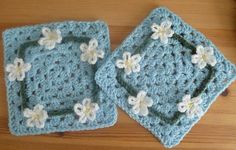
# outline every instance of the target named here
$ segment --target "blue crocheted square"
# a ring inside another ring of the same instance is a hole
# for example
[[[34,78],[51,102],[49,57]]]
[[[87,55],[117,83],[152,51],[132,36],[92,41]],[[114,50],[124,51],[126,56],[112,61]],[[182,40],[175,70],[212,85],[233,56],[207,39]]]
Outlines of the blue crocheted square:
[[[97,83],[107,94],[113,100],[132,118],[146,128],[159,139],[164,146],[170,148],[178,144],[183,138],[197,122],[215,100],[218,95],[236,78],[236,67],[226,59],[220,51],[206,37],[186,23],[180,18],[165,8],[157,8],[151,12],[147,18],[139,25],[135,29],[122,43],[100,68],[96,73],[95,79]],[[206,53],[206,55],[197,56]],[[190,95],[195,98],[191,99]]]
[[[6,82],[8,102],[9,120],[9,127],[12,134],[17,135],[27,135],[80,130],[89,130],[111,126],[116,122],[117,116],[116,107],[100,89],[94,79],[95,73],[98,68],[110,54],[110,44],[108,27],[105,23],[100,21],[90,22],[65,21],[67,22],[61,22],[21,27],[7,30],[3,33],[4,43],[4,61],[6,68],[5,76]],[[97,56],[100,58],[86,60],[90,53],[82,54],[85,49],[92,49],[93,45],[104,51]],[[19,74],[24,69],[29,72]],[[92,39],[96,39],[97,42],[91,42]],[[80,48],[83,42],[83,50]],[[22,64],[22,59],[26,63]],[[18,69],[14,69],[18,64]],[[90,61],[91,64],[85,61]],[[26,68],[19,68],[23,66]],[[81,60],[83,54],[83,60]]]

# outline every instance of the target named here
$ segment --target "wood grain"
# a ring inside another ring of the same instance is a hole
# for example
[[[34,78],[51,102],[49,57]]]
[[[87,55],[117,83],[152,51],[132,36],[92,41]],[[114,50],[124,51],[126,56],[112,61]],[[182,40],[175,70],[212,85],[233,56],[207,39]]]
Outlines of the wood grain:
[[[166,1],[162,0],[114,0],[116,1],[104,0],[99,1],[91,0],[21,0],[0,0],[0,32],[8,28],[25,25],[67,20],[93,20],[100,19],[106,21],[109,25],[112,48],[116,48],[135,26],[142,21],[147,14],[154,8],[160,6],[166,6],[180,16],[191,25],[203,33],[216,44],[225,56],[234,63],[236,63],[236,0],[185,0],[181,1],[177,0],[170,0]],[[25,150],[54,149],[61,150],[68,149],[85,150],[95,149],[99,150],[112,149],[131,149],[139,150],[164,149],[162,145],[149,132],[127,116],[124,112],[119,109],[119,116],[118,121],[114,127],[90,131],[57,133],[39,136],[30,136],[20,137],[12,136],[9,132],[7,124],[8,124],[6,94],[3,70],[3,50],[2,39],[0,39],[0,89],[0,150]],[[234,83],[229,87],[227,96],[219,96],[208,112],[183,140],[183,142],[173,149],[189,149],[194,150],[209,149],[219,149],[223,150],[228,149],[236,149],[236,84]]]

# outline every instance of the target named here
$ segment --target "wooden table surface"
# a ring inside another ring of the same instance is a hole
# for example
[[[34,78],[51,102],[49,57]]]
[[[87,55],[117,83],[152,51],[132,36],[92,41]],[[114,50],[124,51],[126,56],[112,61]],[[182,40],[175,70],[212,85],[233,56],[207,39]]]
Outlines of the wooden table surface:
[[[113,49],[117,47],[128,34],[133,30],[136,25],[142,21],[153,8],[160,6],[166,6],[180,16],[192,26],[200,31],[213,41],[227,58],[234,63],[236,63],[236,0],[188,0],[184,1],[176,0],[161,1],[155,0],[116,0],[112,1],[106,0],[97,1],[87,0],[20,0],[0,0],[0,32],[8,28],[27,25],[57,21],[70,20],[84,20],[89,21],[99,19],[103,20],[109,24],[111,43]],[[70,149],[80,150],[84,149],[88,150],[92,149],[103,150],[107,149],[111,150],[120,149],[133,149],[137,150],[146,149],[165,149],[158,140],[144,128],[119,109],[119,114],[118,121],[113,127],[89,131],[75,132],[55,133],[46,135],[18,137],[11,135],[8,128],[8,117],[5,85],[4,81],[3,52],[2,37],[0,40],[0,99],[0,150],[8,149],[15,150],[33,150],[52,149],[59,150]],[[228,96],[219,96],[208,112],[192,130],[187,135],[181,143],[173,149],[194,149],[199,150],[204,149],[219,149],[223,150],[230,149],[236,149],[236,85],[234,82],[228,89]]]

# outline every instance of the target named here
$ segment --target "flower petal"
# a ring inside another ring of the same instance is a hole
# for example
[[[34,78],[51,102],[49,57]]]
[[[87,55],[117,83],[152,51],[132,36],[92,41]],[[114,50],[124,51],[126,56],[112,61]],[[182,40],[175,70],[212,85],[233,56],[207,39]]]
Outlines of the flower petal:
[[[145,97],[144,102],[147,107],[151,107],[153,104],[153,100],[149,97]]]
[[[19,58],[15,58],[14,63],[15,66],[22,66],[24,63],[23,59]]]
[[[204,48],[206,53],[209,55],[213,55],[214,53],[214,49],[211,47],[206,47]]]
[[[135,72],[139,72],[140,70],[140,65],[139,64],[136,64],[132,65],[132,71]]]
[[[181,102],[177,104],[178,108],[178,111],[182,112],[182,113],[186,111],[187,110],[187,106],[186,103],[182,102]]]
[[[49,33],[50,35],[51,30],[49,28],[45,27],[44,28],[43,26],[42,31],[43,36],[48,37]]]
[[[130,58],[134,61],[132,62],[139,63],[141,59],[141,58],[140,54],[135,54],[137,55],[134,55]]]
[[[160,35],[160,39],[161,43],[166,44],[168,43],[168,37],[165,35],[161,36]]]
[[[116,66],[119,68],[124,68],[124,61],[122,60],[116,60]]]
[[[160,26],[162,26],[160,27],[167,29],[165,28],[170,28],[172,24],[173,23],[168,20],[164,21],[163,21]]]
[[[170,29],[167,29],[165,33],[167,37],[172,37],[174,33],[174,31]]]
[[[208,57],[207,62],[209,64],[212,66],[215,66],[217,62],[215,57],[212,55]]]
[[[125,67],[125,72],[128,76],[129,75],[132,73],[132,68],[130,67]]]
[[[199,117],[201,117],[203,115],[203,111],[201,107],[197,106],[195,109],[195,114]]]
[[[39,121],[35,121],[35,126],[38,128],[44,128],[45,122],[45,120],[37,120]]]
[[[27,118],[31,117],[34,113],[33,111],[28,108],[26,108],[25,110],[24,108],[23,115],[23,116]]]
[[[201,70],[202,69],[207,65],[205,61],[198,61],[198,66]]]
[[[196,53],[202,55],[200,54],[205,54],[205,50],[203,46],[202,45],[198,45],[196,48]]]
[[[88,58],[88,63],[91,64],[95,64],[97,61],[97,55],[94,55]]]
[[[83,105],[79,104],[81,103],[76,103],[74,106],[74,112],[79,116],[81,116],[83,113]]]
[[[25,63],[23,66],[23,70],[26,72],[30,70],[31,68],[31,64],[29,63]]]
[[[137,95],[137,98],[140,99],[141,99],[145,98],[147,93],[145,91],[142,90],[140,91],[139,92]]]
[[[91,99],[90,98],[86,98],[82,100],[84,101],[81,103],[85,106],[92,104],[91,103]]]
[[[54,41],[49,41],[45,43],[45,48],[49,50],[51,50],[55,48],[56,44]]]
[[[200,96],[198,96],[191,99],[191,100],[194,104],[195,106],[201,104],[202,102],[202,100]]]
[[[93,111],[97,112],[95,111],[99,110],[99,107],[97,103],[91,103],[91,109],[92,107]]]
[[[93,40],[92,38],[89,42],[89,49],[96,49],[98,45],[98,41],[97,40],[93,38]]]
[[[140,107],[139,115],[143,116],[147,116],[149,112],[147,107],[143,106]]]
[[[157,40],[159,37],[159,33],[153,33],[151,36],[152,39]]]
[[[87,121],[87,117],[85,115],[81,115],[83,116],[80,116],[79,121],[81,123],[85,123]]]
[[[19,72],[21,73],[16,74],[16,79],[19,81],[23,81],[25,77],[25,72]]]
[[[138,114],[140,111],[140,107],[138,105],[134,105],[132,108],[132,112],[135,114]]]
[[[187,110],[186,113],[187,117],[191,119],[194,117],[194,112],[195,114],[194,109],[189,109],[191,110]]]
[[[124,52],[123,55],[123,60],[125,61],[130,59],[131,57],[131,53],[129,52]]]
[[[151,30],[154,32],[159,32],[160,28],[160,26],[155,23],[153,23],[151,27]]]
[[[80,50],[83,52],[89,51],[88,50],[88,45],[86,43],[82,43],[80,46]]]
[[[15,66],[12,64],[7,64],[7,66],[5,68],[6,72],[13,72],[15,70]]]
[[[9,73],[8,77],[9,81],[15,81],[16,80],[16,76],[15,73]]]
[[[196,55],[192,55],[191,63],[192,62],[194,64],[198,63],[199,59],[199,56],[195,54]]]
[[[95,112],[91,112],[90,114],[89,112],[88,118],[89,120],[94,121],[96,118],[96,113]]]
[[[128,99],[128,103],[131,105],[135,105],[140,101],[138,99],[132,96],[129,96]]]
[[[31,118],[30,118],[26,120],[26,126],[29,127],[34,127],[35,123],[33,119]]]
[[[57,40],[56,41],[57,43],[61,43],[62,39],[61,32],[59,29],[56,29],[55,31],[57,35]]]
[[[33,111],[37,111],[38,112],[43,110],[44,106],[39,104],[38,104],[35,106],[34,107]]]
[[[104,58],[104,51],[100,50],[97,50],[97,56],[100,58]]]
[[[191,95],[188,94],[186,95],[182,98],[182,102],[186,104],[189,102],[190,102],[191,98]]]

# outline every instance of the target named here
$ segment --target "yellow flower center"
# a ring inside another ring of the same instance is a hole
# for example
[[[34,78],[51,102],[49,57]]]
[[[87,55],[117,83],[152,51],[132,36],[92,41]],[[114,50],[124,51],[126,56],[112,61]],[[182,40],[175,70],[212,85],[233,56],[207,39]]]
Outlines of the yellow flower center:
[[[132,66],[132,61],[130,60],[126,60],[124,63],[127,68],[133,67]]]
[[[202,54],[201,59],[202,57],[203,61],[207,61],[208,58],[206,54]]]
[[[187,106],[190,110],[194,105],[194,103],[193,102],[189,102]]]
[[[49,40],[56,40],[58,38],[57,34],[53,33],[49,34],[49,38],[48,36]]]
[[[22,67],[21,66],[17,66],[15,71],[16,71],[17,74],[20,74],[22,71]]]
[[[35,114],[32,116],[33,120],[40,120],[41,117],[40,114],[36,113],[38,114]]]
[[[84,112],[87,116],[91,113],[91,108],[87,106]]]

